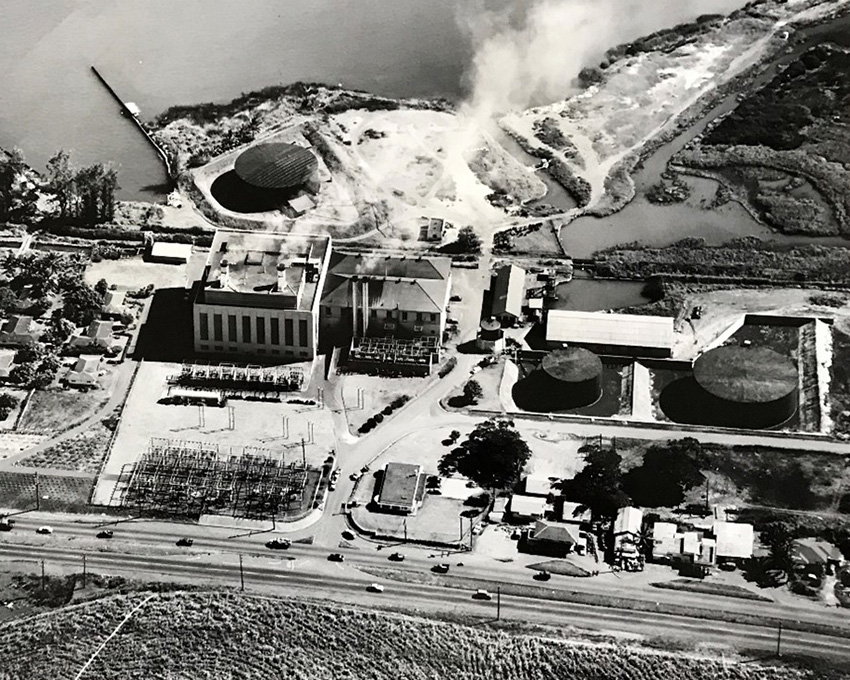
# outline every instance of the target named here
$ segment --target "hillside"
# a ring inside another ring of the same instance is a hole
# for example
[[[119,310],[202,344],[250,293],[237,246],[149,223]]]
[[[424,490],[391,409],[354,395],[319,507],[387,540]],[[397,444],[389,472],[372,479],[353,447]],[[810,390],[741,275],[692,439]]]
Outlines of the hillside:
[[[810,671],[749,661],[638,649],[620,644],[582,642],[526,635],[361,610],[216,592],[121,595],[0,625],[0,679],[60,680],[75,678],[87,662],[92,661],[80,677],[101,679],[189,677],[228,678],[354,679],[499,678],[506,680],[620,678],[624,680],[659,678],[730,680],[753,678],[792,680],[819,677]],[[136,606],[136,611],[118,630],[98,654],[94,653]]]

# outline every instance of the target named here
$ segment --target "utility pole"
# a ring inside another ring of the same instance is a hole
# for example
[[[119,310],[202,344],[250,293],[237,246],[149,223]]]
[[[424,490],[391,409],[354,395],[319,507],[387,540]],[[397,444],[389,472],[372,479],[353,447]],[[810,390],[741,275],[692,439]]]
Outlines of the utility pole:
[[[459,545],[462,545],[463,539],[463,529],[462,522],[463,516],[459,514]]]
[[[501,599],[500,594],[500,586],[497,586],[497,621],[500,620]]]
[[[239,555],[240,583],[241,583],[241,591],[244,591],[245,587],[244,582],[243,557],[241,552]]]
[[[305,469],[306,467],[306,455],[305,442],[303,437],[301,438],[302,458],[302,464]]]
[[[39,475],[37,471],[34,474],[34,483],[36,506],[36,511],[40,510],[40,490]]]
[[[404,535],[404,539],[406,543],[408,539],[407,526],[407,518],[405,517],[403,521]]]
[[[779,621],[777,638],[776,655],[777,657],[781,657],[781,643],[782,627],[782,623],[783,622]]]
[[[86,556],[84,553],[82,557],[83,563],[83,570],[82,574],[83,580],[83,589],[85,589],[87,585],[87,571]]]
[[[45,575],[45,564],[43,559],[40,563],[41,565],[41,592],[43,596],[44,595],[46,583],[45,585],[46,578]]]
[[[706,512],[707,514],[710,508],[709,495],[709,478],[707,474],[706,477],[705,500],[705,505]]]

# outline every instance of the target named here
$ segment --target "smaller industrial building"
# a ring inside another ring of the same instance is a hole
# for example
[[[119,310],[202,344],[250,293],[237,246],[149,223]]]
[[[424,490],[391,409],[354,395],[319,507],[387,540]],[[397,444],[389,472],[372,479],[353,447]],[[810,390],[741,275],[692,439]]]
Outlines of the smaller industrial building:
[[[711,566],[718,561],[739,561],[753,557],[754,531],[752,524],[721,521],[714,521],[704,526],[696,526],[680,529],[678,525],[670,522],[655,522],[652,528],[652,555],[654,560],[675,564],[691,564]]]
[[[532,496],[541,496],[545,498],[548,497],[551,492],[552,483],[547,475],[528,475],[525,479],[525,495]]]
[[[377,508],[383,511],[410,515],[414,515],[421,506],[425,495],[425,488],[426,478],[421,465],[391,462],[384,466],[383,473],[373,502]]]
[[[525,292],[525,270],[513,264],[508,264],[499,268],[493,277],[492,286],[493,296],[492,300],[491,315],[505,325],[512,324],[522,318],[522,308]]]
[[[674,341],[674,321],[672,317],[667,317],[558,310],[549,310],[546,319],[546,343],[552,347],[574,346],[587,349],[598,354],[640,357],[671,357]]]

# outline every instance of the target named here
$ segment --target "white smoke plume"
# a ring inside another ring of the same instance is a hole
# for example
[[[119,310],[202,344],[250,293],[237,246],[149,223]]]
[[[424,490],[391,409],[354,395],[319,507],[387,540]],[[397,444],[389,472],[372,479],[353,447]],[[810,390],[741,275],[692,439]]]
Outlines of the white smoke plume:
[[[474,52],[473,64],[467,75],[469,92],[465,107],[467,114],[482,122],[502,113],[564,99],[573,91],[576,77],[583,67],[595,64],[608,48],[704,14],[729,12],[744,5],[746,0],[526,0],[522,3],[512,2],[495,9],[484,0],[475,0],[460,13],[459,21],[472,37]]]

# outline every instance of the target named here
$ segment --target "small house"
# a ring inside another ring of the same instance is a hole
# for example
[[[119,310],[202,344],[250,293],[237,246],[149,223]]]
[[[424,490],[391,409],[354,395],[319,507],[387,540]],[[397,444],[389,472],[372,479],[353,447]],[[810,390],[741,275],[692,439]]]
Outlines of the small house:
[[[565,501],[562,507],[561,516],[563,522],[577,524],[589,524],[591,520],[592,516],[591,512],[589,508],[578,503]]]
[[[425,494],[426,475],[422,472],[422,466],[414,464],[391,462],[385,465],[374,502],[378,508],[385,511],[413,515],[421,507]]]
[[[579,529],[575,524],[542,520],[538,520],[535,524],[534,528],[524,535],[523,546],[525,552],[556,557],[564,557],[574,551],[576,545],[583,545],[583,538]]]
[[[718,559],[731,559],[738,560],[747,559],[753,556],[754,536],[754,530],[752,524],[721,521],[715,521],[712,526],[712,532],[716,540],[716,555]]]
[[[103,318],[112,318],[119,317],[126,313],[125,300],[125,291],[108,291],[105,296],[101,310]]]
[[[108,320],[93,320],[83,333],[73,336],[69,343],[70,349],[74,351],[90,350],[108,353],[113,353],[120,351],[121,343],[112,335],[113,329],[113,322]]]
[[[35,344],[42,333],[36,327],[33,318],[29,316],[19,315],[13,315],[5,322],[0,330],[0,346],[21,347],[27,347]]]
[[[93,388],[97,386],[100,361],[100,356],[80,356],[75,364],[63,379],[64,384],[69,387],[79,388],[85,390]]]

